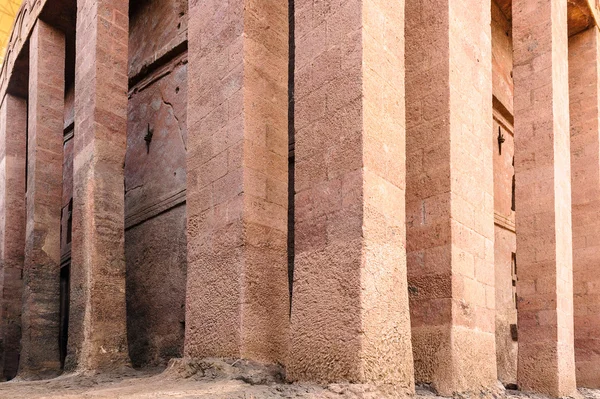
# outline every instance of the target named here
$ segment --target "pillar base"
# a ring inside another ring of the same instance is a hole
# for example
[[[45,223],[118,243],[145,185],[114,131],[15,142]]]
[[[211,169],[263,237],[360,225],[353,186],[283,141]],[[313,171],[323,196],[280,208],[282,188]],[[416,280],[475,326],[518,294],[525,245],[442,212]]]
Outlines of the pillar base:
[[[241,380],[251,384],[266,384],[283,383],[283,375],[286,373],[282,366],[274,364],[265,364],[258,362],[243,359],[225,358],[199,358],[185,357],[170,360],[167,367],[163,373],[163,375],[186,379],[196,376],[200,377],[207,376],[224,379]]]
[[[412,328],[412,340],[415,359],[415,378],[417,383],[429,383],[437,394],[444,396],[452,396],[458,393],[470,393],[493,392],[499,391],[497,380],[495,363],[489,360],[495,358],[495,338],[494,334],[474,330],[459,326],[434,326],[430,327]]]
[[[576,365],[577,386],[583,388],[596,389],[600,389],[600,355],[592,360],[586,361],[578,361]]]
[[[50,370],[27,370],[19,371],[16,376],[12,381],[18,382],[19,381],[34,381],[47,380],[55,378],[62,374],[62,370],[60,370],[60,364],[58,364],[57,367],[54,367]]]
[[[570,397],[575,398],[578,394],[576,387],[574,357],[568,353],[572,352],[571,345],[554,345],[554,348],[548,342],[538,342],[519,346],[519,361],[517,374],[519,381],[518,385],[520,390],[527,392],[532,392],[544,394],[553,397]],[[522,359],[536,359],[533,361],[522,361]]]

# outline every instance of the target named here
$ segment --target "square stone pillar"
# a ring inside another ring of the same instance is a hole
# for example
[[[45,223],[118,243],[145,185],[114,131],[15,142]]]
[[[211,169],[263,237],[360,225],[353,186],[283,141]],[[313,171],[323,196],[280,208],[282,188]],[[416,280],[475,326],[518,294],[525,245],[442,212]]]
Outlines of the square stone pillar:
[[[0,311],[0,380],[6,380],[14,378],[18,369],[21,333],[22,285],[22,275],[25,255],[26,219],[26,202],[25,198],[26,178],[27,101],[6,93],[0,109],[0,300],[1,304]]]
[[[65,38],[62,32],[38,20],[33,30],[30,42],[28,120],[28,158],[26,195],[27,209],[25,260],[23,272],[23,295],[21,351],[19,374],[22,378],[42,378],[60,374],[59,341],[59,306],[60,234],[62,189],[63,138],[64,108]]]
[[[600,263],[600,92],[600,34],[596,26],[569,38],[569,80],[571,139],[571,167],[573,242],[574,333],[575,339],[575,356],[577,385],[590,388],[600,388],[600,291],[600,275],[598,267]]]
[[[494,229],[493,151],[492,105],[491,5],[489,0],[437,0],[431,1],[407,0],[406,44],[407,128],[407,234],[408,278],[416,382],[431,383],[440,395],[449,396],[457,392],[488,390],[496,387]]]
[[[65,369],[102,370],[117,368],[129,364],[126,328],[125,264],[124,253],[124,163],[126,147],[128,93],[128,77],[127,72],[129,27],[128,0],[77,0],[75,87],[75,112],[73,178],[73,228],[68,350]]]
[[[282,364],[285,360],[289,318],[289,296],[287,274],[287,193],[288,147],[287,128],[288,8],[287,1],[277,0],[253,1],[247,0],[201,0],[190,3],[189,18],[187,201],[188,237],[185,356],[191,358],[214,357],[235,357]]]
[[[514,57],[515,171],[516,179],[516,223],[518,262],[518,279],[517,284],[519,344],[517,377],[519,388],[525,391],[534,391],[557,397],[576,395],[573,338],[573,287],[571,217],[571,182],[569,116],[567,5],[564,0],[514,0],[512,5]]]
[[[286,370],[288,379],[327,382],[349,381],[375,384],[397,393],[413,392],[414,386],[406,275],[405,198],[404,15],[403,1],[373,0],[353,0],[332,3],[295,0],[296,37],[295,76],[295,259],[289,359]]]

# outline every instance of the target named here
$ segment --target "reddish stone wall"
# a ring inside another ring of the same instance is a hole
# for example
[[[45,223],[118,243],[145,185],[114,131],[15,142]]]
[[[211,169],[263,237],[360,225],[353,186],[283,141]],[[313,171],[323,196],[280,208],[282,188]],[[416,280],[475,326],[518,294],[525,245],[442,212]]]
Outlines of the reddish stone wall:
[[[186,206],[181,205],[127,230],[126,235],[127,289],[128,335],[129,352],[134,367],[167,365],[168,359],[182,357],[185,322],[185,286],[187,258],[186,243]]]
[[[189,143],[187,156],[188,176],[188,274],[186,298],[186,324],[185,355],[191,357],[219,356],[248,358],[270,362],[285,363],[289,313],[289,301],[287,255],[288,102],[287,87],[288,53],[288,1],[274,0],[233,0],[229,1],[201,0],[191,3],[190,10],[189,43],[190,47],[188,114]]]
[[[21,332],[22,285],[22,275],[25,253],[25,239],[26,209],[25,198],[27,114],[27,104],[25,100],[7,94],[2,102],[0,110],[0,298],[1,302],[0,313],[0,380],[13,379],[17,373],[19,359]]]
[[[569,38],[569,63],[571,128],[572,202],[573,234],[574,317],[575,341],[575,355],[578,387],[600,388],[600,293],[600,275],[598,267],[600,263],[600,143],[599,135],[600,87],[600,35],[595,27]]]
[[[126,222],[125,251],[127,266],[127,303],[129,352],[134,366],[164,365],[170,358],[182,356],[184,334],[186,267],[187,262],[186,233],[186,167],[185,163],[187,132],[186,118],[187,104],[187,67],[180,57],[157,72],[151,74],[131,91],[129,105],[127,148],[125,167],[125,217]],[[149,148],[145,139],[148,132],[148,124],[153,131]]]
[[[129,22],[128,16],[129,2],[125,0],[77,0],[77,9],[75,80],[75,116],[73,197],[73,238],[72,251],[68,354],[65,367],[69,369],[90,370],[104,370],[130,364],[127,348],[124,244],[124,205],[123,190],[127,121],[127,65]]]
[[[126,227],[141,223],[146,218],[153,213],[167,210],[169,205],[183,194],[185,200],[186,165],[185,159],[187,136],[186,115],[187,93],[187,67],[181,59],[176,59],[164,68],[153,74],[131,90],[128,111],[128,124],[127,151],[125,163],[125,210]],[[150,128],[151,138],[147,135]]]
[[[131,4],[129,44],[129,79],[136,84],[129,91],[127,146],[125,165],[125,252],[127,268],[127,314],[129,351],[132,362],[135,367],[165,365],[169,359],[182,356],[185,324],[185,293],[187,261],[186,234],[186,205],[187,81],[187,58],[185,49],[187,30],[187,1],[145,0]],[[147,141],[149,128],[152,134],[151,141]]]
[[[516,289],[513,278],[513,254],[516,254],[515,213],[512,209],[514,165],[513,167],[514,151],[514,140],[512,128],[499,113],[494,111],[494,123],[491,136],[494,142],[494,191],[495,225],[495,259],[496,337],[496,343],[498,378],[504,384],[516,384],[517,362],[517,354],[518,346],[514,330],[517,324]],[[500,147],[498,140],[499,129],[505,140]]]
[[[386,385],[397,392],[413,391],[413,364],[411,350],[405,258],[405,144],[403,2],[351,0],[330,5],[304,0],[295,2],[296,32],[296,60],[295,111],[296,133],[295,262],[291,320],[292,324],[288,377],[293,380],[342,381],[364,382]]]
[[[63,154],[63,178],[61,222],[61,264],[70,258],[71,248],[72,230],[69,234],[69,220],[72,220],[73,177],[73,170],[74,130],[72,125],[74,120],[74,88],[72,83],[69,88],[65,92],[64,137]]]
[[[145,74],[152,68],[156,60],[171,52],[187,40],[188,0],[132,0],[130,5],[129,64],[129,77],[132,78],[140,73]]]
[[[406,57],[407,97],[407,248],[413,348],[417,381],[431,383],[444,396],[457,391],[474,390],[493,386],[496,380],[494,265],[493,183],[492,142],[490,135],[492,128],[492,57],[490,1],[439,0],[431,2],[407,1]]]
[[[513,1],[514,77],[516,198],[518,209],[516,217],[518,260],[518,312],[519,334],[518,382],[521,389],[542,392],[556,397],[576,395],[573,337],[573,298],[571,200],[567,16],[567,4],[561,0]]]
[[[491,12],[492,18],[492,68],[493,72],[492,76],[493,94],[496,98],[512,116],[513,111],[513,92],[514,88],[513,77],[513,62],[512,29],[512,25],[495,0],[493,0]]]
[[[498,379],[505,384],[516,384],[517,358],[518,345],[516,338],[517,311],[515,294],[516,288],[513,284],[513,256],[516,252],[515,213],[512,209],[513,202],[514,150],[513,121],[513,66],[512,25],[496,2],[492,0],[492,50],[494,123],[491,134],[494,146],[494,191],[495,235],[494,253],[496,302],[496,344]],[[501,134],[504,142],[498,142]]]
[[[518,333],[515,329],[517,325],[517,312],[512,270],[513,262],[512,254],[516,252],[516,235],[513,231],[497,224],[495,228],[495,272],[497,289],[496,294],[496,339],[498,379],[505,385],[517,383]]]
[[[23,378],[40,378],[57,375],[60,371],[58,338],[59,328],[59,281],[58,276],[60,265],[60,227],[62,192],[63,136],[64,114],[65,37],[63,33],[38,19],[32,34],[30,46],[30,64],[28,110],[27,226],[27,237],[25,249],[25,262],[23,272],[23,297],[21,353],[19,373]]]
[[[75,186],[77,214],[76,287],[71,367],[95,368],[127,363],[124,322],[134,366],[164,365],[170,358],[181,356],[186,331],[186,356],[240,356],[288,364],[289,379],[374,381],[412,391],[404,249],[405,218],[409,223],[409,275],[416,374],[419,382],[431,382],[443,394],[491,387],[496,365],[501,382],[516,381],[515,301],[514,293],[515,213],[511,210],[514,145],[519,149],[520,191],[526,213],[519,224],[526,272],[520,285],[521,315],[526,344],[520,364],[521,386],[554,394],[569,394],[572,387],[570,306],[568,163],[566,159],[565,9],[555,0],[550,12],[545,1],[515,2],[519,39],[519,135],[516,145],[513,138],[512,32],[506,6],[491,2],[491,41],[488,2],[472,0],[408,1],[408,147],[404,141],[404,91],[403,6],[384,0],[326,2],[296,0],[297,57],[296,274],[291,355],[287,357],[288,301],[285,271],[286,205],[287,11],[284,1],[200,0],[193,2],[190,78],[190,102],[188,106],[187,0],[136,0],[127,14],[127,1],[79,0],[77,88],[66,91],[64,127],[71,125],[77,112],[76,140],[68,139],[41,168],[38,161],[39,128],[47,127],[37,100],[47,95],[60,103],[62,48],[53,61],[34,30],[31,42],[31,179],[37,186],[52,185],[48,199],[35,197],[41,191],[30,185],[30,221],[28,290],[54,278],[56,244],[52,246],[51,261],[38,260],[39,236],[56,242],[56,223],[47,231],[37,225],[39,208],[50,198],[62,207],[60,254],[66,260],[71,249],[67,237],[70,201]],[[581,225],[574,231],[575,251],[588,263],[595,244],[588,203],[595,191],[580,187],[595,179],[597,160],[582,157],[597,153],[597,146],[583,130],[597,122],[597,109],[589,111],[582,105],[593,86],[571,92],[571,100],[582,113],[572,126],[577,168],[573,168],[575,218]],[[584,263],[575,286],[580,361],[592,372],[593,323],[589,322],[594,283]],[[26,366],[36,368],[35,358],[55,334],[54,319],[47,328],[30,328],[24,341]],[[46,310],[55,317],[56,291],[39,300],[25,293],[25,319],[29,323]],[[0,280],[1,290],[18,289],[17,269],[4,267]],[[576,67],[590,52],[573,52],[571,77],[591,72]],[[0,180],[0,212],[9,205],[5,174]],[[404,149],[408,154],[407,219],[404,210]],[[187,284],[188,325],[184,322],[188,259],[194,272]],[[9,244],[6,229],[0,231],[1,261]],[[4,376],[14,373],[15,344],[8,361]],[[1,341],[17,333],[0,324]],[[126,321],[123,292],[125,272],[122,251],[126,258]],[[59,154],[63,155],[61,185],[58,180]],[[0,311],[0,323],[17,309]],[[25,36],[30,22],[16,28]],[[54,341],[48,363],[55,365]],[[186,155],[188,125],[192,147]],[[32,1],[34,13],[45,2]],[[60,117],[51,116],[57,132]],[[120,192],[125,177],[125,202]]]

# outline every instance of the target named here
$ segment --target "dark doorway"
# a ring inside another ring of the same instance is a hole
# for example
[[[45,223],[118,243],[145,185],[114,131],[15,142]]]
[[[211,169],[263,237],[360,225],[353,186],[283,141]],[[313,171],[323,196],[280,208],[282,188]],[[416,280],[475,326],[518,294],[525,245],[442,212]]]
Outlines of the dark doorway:
[[[71,261],[69,259],[61,264],[60,277],[60,325],[59,342],[60,354],[61,368],[64,368],[65,361],[67,353],[68,332],[69,312],[70,288],[70,267]]]

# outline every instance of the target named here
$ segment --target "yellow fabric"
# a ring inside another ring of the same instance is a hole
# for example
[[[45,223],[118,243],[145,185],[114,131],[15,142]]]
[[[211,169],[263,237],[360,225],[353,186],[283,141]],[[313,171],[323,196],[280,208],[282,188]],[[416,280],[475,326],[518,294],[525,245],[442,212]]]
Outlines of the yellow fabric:
[[[6,51],[6,48],[15,18],[21,4],[21,0],[0,0],[0,65],[3,63]]]

